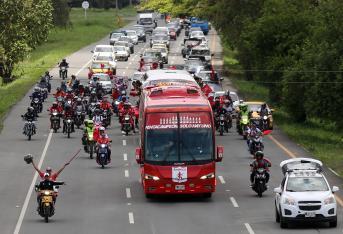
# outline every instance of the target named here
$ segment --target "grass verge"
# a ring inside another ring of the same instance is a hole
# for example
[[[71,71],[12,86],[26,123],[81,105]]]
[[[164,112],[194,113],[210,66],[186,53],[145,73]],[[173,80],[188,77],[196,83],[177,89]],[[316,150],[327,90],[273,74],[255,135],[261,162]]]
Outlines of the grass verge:
[[[124,18],[127,17],[135,16],[136,13],[134,8],[124,8],[117,13],[115,9],[107,10],[91,9],[87,11],[87,20],[85,20],[83,9],[77,9],[73,8],[70,14],[70,18],[73,25],[69,28],[54,28],[50,33],[47,41],[38,47],[28,55],[28,57],[16,67],[14,74],[20,78],[9,84],[4,86],[0,86],[0,130],[2,127],[2,123],[9,109],[21,99],[44,72],[45,71],[55,67],[57,62],[67,55],[72,53],[91,43],[99,40],[108,34],[112,30],[128,23]],[[117,15],[121,17],[119,21]]]
[[[304,123],[297,123],[289,116],[287,112],[281,109],[277,109],[273,116],[276,125],[294,141],[301,145],[313,155],[339,174],[343,177],[343,132],[338,132],[334,124],[325,122],[315,119],[311,119]],[[229,71],[232,83],[239,91],[240,96],[245,100],[264,100],[268,102],[269,98],[268,93],[268,89],[264,86],[255,82],[245,80],[243,75],[240,71],[239,64],[233,64],[229,62],[234,60],[236,54],[225,45],[224,52],[224,69]]]

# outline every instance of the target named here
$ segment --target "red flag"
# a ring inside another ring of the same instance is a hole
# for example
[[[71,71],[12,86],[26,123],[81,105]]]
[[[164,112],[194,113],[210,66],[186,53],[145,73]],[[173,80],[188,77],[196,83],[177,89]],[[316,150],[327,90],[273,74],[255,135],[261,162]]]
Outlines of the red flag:
[[[263,135],[268,135],[273,131],[271,130],[264,130],[263,133]]]
[[[202,88],[202,92],[207,96],[212,92],[212,88],[207,84],[205,84]]]

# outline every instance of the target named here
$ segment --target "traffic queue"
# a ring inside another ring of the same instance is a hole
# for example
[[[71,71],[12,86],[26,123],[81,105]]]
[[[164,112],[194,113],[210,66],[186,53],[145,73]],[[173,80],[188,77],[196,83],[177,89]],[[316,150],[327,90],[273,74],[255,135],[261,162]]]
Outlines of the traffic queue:
[[[141,168],[141,182],[145,195],[149,198],[162,194],[201,194],[208,198],[216,191],[216,163],[221,162],[224,154],[224,147],[216,144],[216,138],[228,134],[233,134],[232,127],[243,138],[253,161],[250,165],[251,171],[250,180],[252,189],[261,197],[268,187],[270,160],[264,157],[263,137],[271,133],[273,129],[272,109],[264,102],[245,102],[238,97],[237,93],[222,88],[223,79],[213,64],[214,54],[209,47],[208,27],[199,24],[200,20],[194,17],[189,20],[171,20],[164,26],[154,25],[149,36],[145,34],[151,29],[139,24],[110,32],[109,45],[98,45],[91,51],[93,55],[86,83],[82,83],[74,74],[68,80],[68,69],[69,65],[65,59],[59,63],[61,84],[52,95],[55,100],[47,110],[50,116],[50,128],[55,134],[61,129],[68,139],[73,134],[79,133],[84,152],[102,168],[106,167],[114,156],[111,147],[111,140],[106,131],[116,121],[124,136],[135,135],[138,131],[140,138],[140,144],[135,153],[136,160]],[[39,173],[43,180],[37,187],[38,212],[47,221],[54,213],[54,206],[58,191],[57,187],[64,183],[56,181],[58,175],[76,156],[79,152],[56,174],[51,174],[51,170]],[[50,75],[47,71],[33,91],[27,113],[22,116],[26,121],[23,132],[30,139],[36,132],[35,121],[44,110],[43,103],[51,92]],[[150,45],[140,56],[136,72],[130,77],[118,75],[117,63],[128,60],[135,50],[135,46],[140,42]],[[184,59],[184,64],[178,65],[169,64],[169,53],[173,45],[169,40],[176,40],[181,36],[182,28],[186,32],[180,53]],[[27,163],[31,163],[38,171],[30,155],[24,158]],[[282,227],[286,225],[279,210],[278,220],[283,220]]]

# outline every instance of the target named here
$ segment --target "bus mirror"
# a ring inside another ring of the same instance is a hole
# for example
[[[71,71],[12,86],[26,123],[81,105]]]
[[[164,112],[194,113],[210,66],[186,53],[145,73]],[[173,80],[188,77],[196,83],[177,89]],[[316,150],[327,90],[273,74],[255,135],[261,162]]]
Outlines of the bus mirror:
[[[136,148],[136,154],[135,152],[136,161],[139,165],[140,164],[142,163],[142,159],[141,148]]]
[[[221,162],[223,158],[224,152],[224,147],[222,146],[217,146],[217,149],[216,162]]]

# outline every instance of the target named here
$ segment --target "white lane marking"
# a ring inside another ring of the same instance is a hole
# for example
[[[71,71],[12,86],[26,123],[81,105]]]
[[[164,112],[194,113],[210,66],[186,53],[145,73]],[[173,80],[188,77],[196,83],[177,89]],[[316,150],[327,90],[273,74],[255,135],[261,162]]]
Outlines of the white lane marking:
[[[123,146],[126,146],[126,140],[123,140]]]
[[[229,189],[225,190],[226,192],[230,192],[232,190],[227,190]]]
[[[35,173],[28,191],[23,205],[17,223],[15,227],[14,234],[18,234],[20,230],[25,214],[29,203],[30,198],[32,194],[38,175],[37,171],[36,173]],[[51,129],[49,134],[44,148],[38,165],[38,168],[41,168],[42,165],[44,160],[52,137],[53,132]]]
[[[88,64],[93,60],[91,59],[82,67],[80,67],[82,68],[75,73],[76,76],[79,75],[80,72],[88,66]]]
[[[130,224],[134,224],[134,217],[132,212],[129,212],[128,214],[129,218],[129,222]]]
[[[129,171],[127,170],[125,170],[125,177],[129,178],[127,177],[129,177]]]
[[[127,161],[127,154],[125,152],[123,155],[124,161]]]
[[[130,188],[126,188],[126,196],[127,198],[131,198],[131,193]]]
[[[127,203],[128,206],[132,205],[130,204],[132,203]]]
[[[250,234],[255,234],[255,233],[249,223],[246,223],[244,224],[249,233]]]
[[[234,207],[236,208],[240,207],[239,206],[234,197],[230,197],[231,202]]]
[[[339,177],[339,174],[335,171],[333,169],[329,168],[329,170],[337,176]]]
[[[223,177],[224,176],[218,176],[219,179],[222,184],[225,184],[226,183]]]

